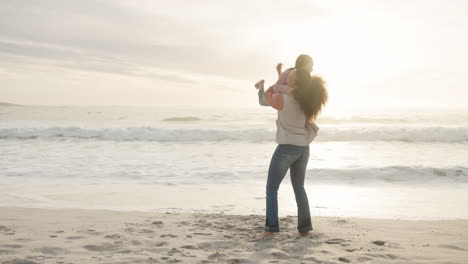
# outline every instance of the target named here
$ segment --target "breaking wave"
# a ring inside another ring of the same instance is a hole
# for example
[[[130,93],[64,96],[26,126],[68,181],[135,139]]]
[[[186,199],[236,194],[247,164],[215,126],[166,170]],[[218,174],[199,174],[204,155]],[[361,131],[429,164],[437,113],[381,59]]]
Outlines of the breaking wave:
[[[145,126],[117,128],[86,128],[74,126],[56,126],[41,128],[37,127],[29,128],[6,128],[0,129],[0,138],[5,139],[61,138],[71,138],[126,141],[149,141],[172,142],[211,141],[249,141],[253,142],[270,141],[275,141],[275,130],[262,128],[254,129],[176,129]],[[319,132],[315,140],[324,142],[331,141],[393,141],[416,142],[468,142],[468,127],[351,127],[345,128],[339,127],[322,127]]]

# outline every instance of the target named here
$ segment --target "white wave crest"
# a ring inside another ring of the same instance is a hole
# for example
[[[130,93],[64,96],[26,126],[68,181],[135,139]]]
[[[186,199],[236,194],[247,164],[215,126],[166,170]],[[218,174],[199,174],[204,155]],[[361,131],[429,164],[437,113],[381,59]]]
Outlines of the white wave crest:
[[[249,141],[258,142],[275,140],[275,130],[262,128],[254,129],[236,129],[232,130],[220,129],[179,129],[161,128],[146,126],[118,128],[84,128],[73,126],[61,127],[57,127],[34,128],[6,128],[0,129],[0,138],[14,138],[18,139],[41,138],[70,138],[129,141],[149,141],[172,142],[209,141],[221,141],[225,140],[238,141]],[[332,141],[394,141],[417,142],[468,142],[468,127],[350,127],[346,128],[334,127],[322,127],[316,139],[323,142]]]

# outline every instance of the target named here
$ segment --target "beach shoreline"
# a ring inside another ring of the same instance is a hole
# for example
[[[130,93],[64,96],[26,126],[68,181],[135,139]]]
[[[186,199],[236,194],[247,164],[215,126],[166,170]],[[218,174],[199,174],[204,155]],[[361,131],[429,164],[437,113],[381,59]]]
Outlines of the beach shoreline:
[[[468,258],[468,220],[394,220],[339,217],[313,217],[313,229],[311,237],[300,237],[297,233],[297,217],[293,215],[280,217],[280,231],[273,238],[257,241],[252,237],[263,233],[264,216],[255,214],[245,215],[234,215],[223,213],[163,213],[128,211],[40,208],[0,207],[0,264],[23,263],[227,263],[465,263]]]

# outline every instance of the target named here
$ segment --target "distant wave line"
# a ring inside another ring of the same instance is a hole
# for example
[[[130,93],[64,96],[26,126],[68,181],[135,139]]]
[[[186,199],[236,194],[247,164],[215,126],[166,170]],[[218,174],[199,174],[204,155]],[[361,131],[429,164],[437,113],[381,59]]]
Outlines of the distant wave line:
[[[211,141],[249,141],[253,142],[274,141],[275,137],[275,130],[262,128],[254,129],[233,129],[229,130],[217,129],[175,129],[146,126],[117,128],[85,128],[74,126],[56,126],[41,128],[36,127],[30,128],[6,128],[0,129],[0,138],[4,139],[63,138],[71,138],[128,141],[149,141],[172,142]],[[346,128],[334,127],[324,127],[319,132],[318,137],[314,140],[323,142],[332,141],[392,141],[415,142],[468,142],[468,127],[350,127]]]

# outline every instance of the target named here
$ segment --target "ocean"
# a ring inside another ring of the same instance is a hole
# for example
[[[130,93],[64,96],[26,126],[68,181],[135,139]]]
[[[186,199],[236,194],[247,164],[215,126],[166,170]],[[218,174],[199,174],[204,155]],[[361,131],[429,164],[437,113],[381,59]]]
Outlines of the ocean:
[[[273,108],[261,107],[250,109],[111,106],[22,106],[0,105],[0,207],[11,207],[106,209],[124,211],[187,212],[221,212],[237,214],[265,214],[265,189],[269,162],[277,145],[274,139],[276,112]],[[310,154],[305,183],[312,215],[400,219],[468,219],[468,117],[468,111],[457,110],[371,110],[367,109],[345,114],[323,115],[316,122],[320,129],[317,136],[310,146]],[[297,210],[288,171],[278,192],[280,216],[297,214]]]

